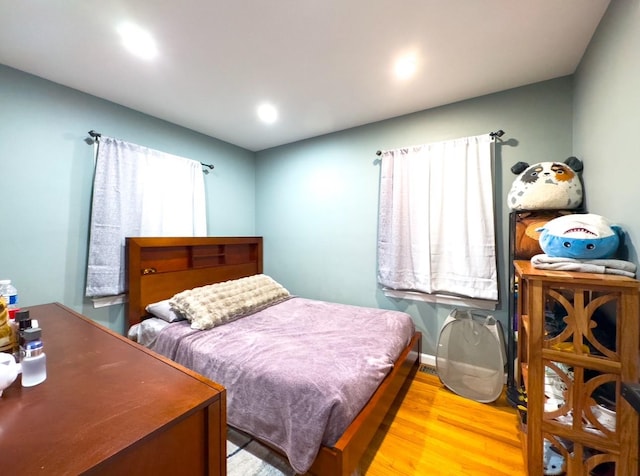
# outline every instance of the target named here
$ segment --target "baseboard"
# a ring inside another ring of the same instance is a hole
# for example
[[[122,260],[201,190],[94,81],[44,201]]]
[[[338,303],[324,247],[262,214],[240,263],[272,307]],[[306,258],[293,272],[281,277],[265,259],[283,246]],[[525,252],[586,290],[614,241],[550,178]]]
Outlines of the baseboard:
[[[421,371],[435,375],[437,375],[436,364],[436,356],[429,354],[421,353],[420,358],[420,371]],[[507,384],[508,377],[505,372],[504,379],[504,383]]]
[[[427,354],[420,354],[420,362],[419,371],[422,372],[433,375],[437,375],[436,366],[436,361],[435,356]]]
[[[434,368],[436,368],[436,357],[437,356],[428,354],[422,353],[421,352],[420,359],[421,364],[424,364]]]

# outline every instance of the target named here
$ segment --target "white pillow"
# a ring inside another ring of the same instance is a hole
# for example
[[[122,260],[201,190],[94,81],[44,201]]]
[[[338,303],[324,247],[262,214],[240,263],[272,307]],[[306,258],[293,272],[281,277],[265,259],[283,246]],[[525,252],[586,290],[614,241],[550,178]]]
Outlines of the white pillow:
[[[128,338],[140,344],[145,347],[150,347],[155,341],[160,331],[171,324],[162,319],[154,317],[151,317],[144,320],[138,324],[134,324],[128,331]]]
[[[185,317],[182,316],[174,311],[169,304],[170,299],[165,300],[150,304],[145,308],[147,312],[154,316],[159,318],[167,322],[175,322],[181,320],[185,320]]]
[[[270,277],[263,274],[260,274],[238,279],[196,288],[179,293],[173,296],[170,301],[171,308],[191,322],[191,328],[205,330],[258,311],[289,298],[290,294],[285,288]]]

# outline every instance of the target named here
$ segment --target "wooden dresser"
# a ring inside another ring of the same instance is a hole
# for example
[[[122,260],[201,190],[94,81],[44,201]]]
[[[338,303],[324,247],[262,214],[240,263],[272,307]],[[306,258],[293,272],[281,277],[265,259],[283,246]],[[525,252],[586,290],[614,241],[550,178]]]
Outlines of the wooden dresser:
[[[213,475],[226,474],[226,394],[223,387],[145,349],[58,303],[30,307],[31,317],[38,320],[41,328],[47,361],[47,379],[41,385],[22,389],[19,376],[0,398],[0,474],[141,474],[162,475],[166,474]]]
[[[518,307],[518,354],[520,379],[528,394],[526,427],[522,433],[525,459],[531,476],[543,475],[544,439],[560,450],[565,462],[566,476],[601,475],[638,476],[638,415],[627,401],[621,397],[622,382],[637,382],[639,377],[638,356],[640,297],[640,281],[616,275],[542,270],[533,268],[529,261],[516,261],[514,265],[519,286]],[[604,410],[599,404],[606,400],[611,408]]]

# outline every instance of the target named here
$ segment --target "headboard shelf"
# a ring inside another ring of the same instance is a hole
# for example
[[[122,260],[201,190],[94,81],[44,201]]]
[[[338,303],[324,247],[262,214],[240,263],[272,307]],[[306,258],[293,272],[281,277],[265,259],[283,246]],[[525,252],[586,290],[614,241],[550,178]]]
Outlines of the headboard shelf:
[[[263,272],[263,244],[262,237],[233,237],[171,238],[131,237],[126,240],[127,261],[128,317],[129,326],[138,322],[146,315],[145,306],[151,303],[166,299],[183,290],[247,276]]]

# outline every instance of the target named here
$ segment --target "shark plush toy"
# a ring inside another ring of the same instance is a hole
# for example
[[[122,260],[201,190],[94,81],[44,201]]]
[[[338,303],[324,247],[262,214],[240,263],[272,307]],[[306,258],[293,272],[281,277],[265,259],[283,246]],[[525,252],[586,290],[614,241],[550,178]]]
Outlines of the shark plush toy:
[[[570,214],[549,220],[543,227],[536,230],[540,232],[539,241],[541,248],[548,257],[559,257],[586,260],[613,258],[617,252],[623,232],[619,226],[610,224],[604,217],[594,214]]]

